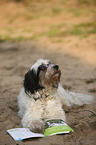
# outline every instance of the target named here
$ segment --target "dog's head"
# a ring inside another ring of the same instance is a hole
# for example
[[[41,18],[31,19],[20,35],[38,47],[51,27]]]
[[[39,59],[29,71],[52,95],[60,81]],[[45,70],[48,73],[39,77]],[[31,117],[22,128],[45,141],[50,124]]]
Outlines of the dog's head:
[[[48,87],[58,87],[58,83],[60,82],[61,70],[60,72],[59,66],[53,63],[52,63],[48,60],[39,59],[34,65],[32,65],[31,69],[25,74],[24,85],[25,91],[32,93],[33,93],[39,90],[40,89],[42,89]]]

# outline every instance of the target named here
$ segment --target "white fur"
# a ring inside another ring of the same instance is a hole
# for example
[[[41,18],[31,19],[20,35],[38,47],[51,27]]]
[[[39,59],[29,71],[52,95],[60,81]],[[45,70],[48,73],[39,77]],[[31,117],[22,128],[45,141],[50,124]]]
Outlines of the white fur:
[[[78,105],[89,104],[93,102],[94,98],[93,96],[83,94],[72,92],[66,91],[59,83],[59,86],[57,92],[60,98],[63,105],[71,106],[76,105]]]
[[[39,59],[38,61],[37,59],[37,62],[31,66],[31,70],[34,68],[35,71],[37,72],[38,67],[43,63],[46,64],[50,61],[48,60]]]
[[[22,88],[20,93],[18,97],[18,104],[19,110],[18,114],[22,119],[21,124],[23,127],[27,127],[31,129],[32,131],[36,131],[36,129],[42,130],[44,129],[44,125],[43,124],[45,120],[52,119],[61,119],[65,121],[66,123],[66,116],[64,111],[62,108],[63,104],[65,106],[79,105],[88,104],[92,103],[93,99],[93,97],[88,95],[80,94],[78,93],[65,91],[65,90],[59,83],[58,88],[59,89],[51,89],[50,87],[44,90],[35,92],[34,95],[35,96],[39,96],[42,94],[43,94],[43,98],[39,99],[36,101],[32,98],[34,97],[29,97],[25,92],[24,88]],[[41,59],[37,61],[31,68],[32,70],[34,67],[35,71],[37,71],[37,68],[43,63],[48,63],[48,60],[43,60]],[[45,96],[46,95],[49,97],[45,98]]]

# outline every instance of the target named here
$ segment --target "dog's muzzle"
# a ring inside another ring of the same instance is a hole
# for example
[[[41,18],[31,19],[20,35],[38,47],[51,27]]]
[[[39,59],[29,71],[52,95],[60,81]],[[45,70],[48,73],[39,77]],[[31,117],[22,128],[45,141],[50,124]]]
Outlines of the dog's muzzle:
[[[60,77],[61,73],[61,72],[58,65],[55,65],[53,66],[54,72],[52,76],[59,75]]]
[[[52,67],[57,70],[60,68],[58,67],[60,66],[56,65]]]

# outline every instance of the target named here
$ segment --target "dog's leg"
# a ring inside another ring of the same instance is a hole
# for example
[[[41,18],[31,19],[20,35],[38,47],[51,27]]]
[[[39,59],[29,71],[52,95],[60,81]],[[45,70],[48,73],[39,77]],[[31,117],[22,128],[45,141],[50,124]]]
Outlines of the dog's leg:
[[[29,112],[28,114],[26,113],[23,118],[21,122],[22,127],[29,128],[31,131],[39,133],[39,132],[42,133],[44,132],[44,122],[41,120],[36,120],[28,118]]]
[[[29,99],[25,93],[24,88],[22,88],[18,96],[17,95],[18,101],[18,107],[19,111],[18,112],[18,116],[22,118],[24,115],[26,110],[26,106]]]
[[[46,107],[44,117],[45,120],[57,119],[61,119],[66,122],[66,118],[64,110],[63,111],[62,106],[60,102],[57,102],[59,101],[54,99],[52,100],[48,100],[46,104]]]
[[[41,117],[42,112],[42,108],[41,110],[37,107],[36,106],[33,108],[27,108],[26,112],[22,119],[21,123],[22,127],[29,128],[31,131],[36,132],[42,132],[43,134],[44,128],[44,123]]]
[[[59,85],[57,93],[61,100],[62,105],[66,105],[64,106],[68,105],[66,106],[78,105],[89,104],[93,102],[94,98],[93,96],[82,94],[77,93],[73,92],[65,91],[63,87],[60,85]]]

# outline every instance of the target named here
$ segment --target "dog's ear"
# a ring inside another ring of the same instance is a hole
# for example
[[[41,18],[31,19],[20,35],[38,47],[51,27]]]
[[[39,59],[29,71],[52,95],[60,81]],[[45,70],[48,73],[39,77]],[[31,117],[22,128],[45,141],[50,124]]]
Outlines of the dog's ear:
[[[39,83],[39,78],[35,72],[33,68],[32,70],[29,70],[25,75],[24,83],[25,93],[26,91],[29,92],[34,93],[36,91],[40,88]]]

